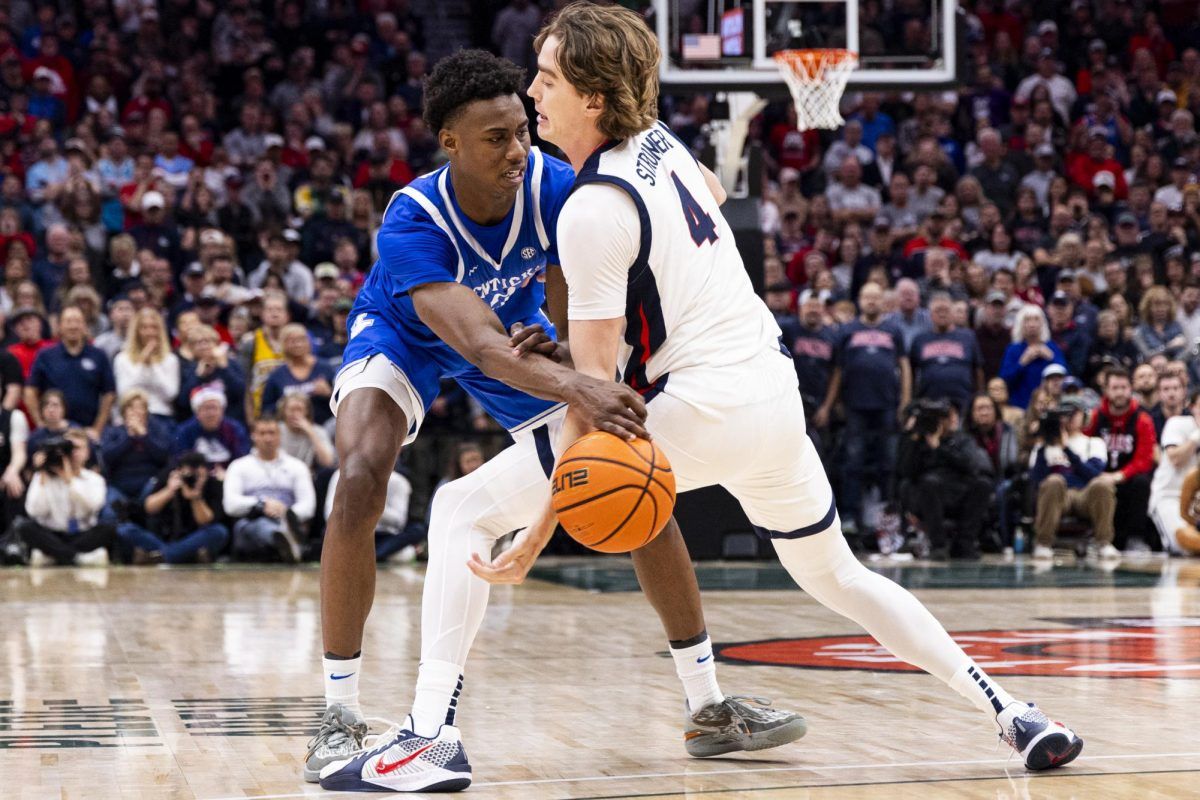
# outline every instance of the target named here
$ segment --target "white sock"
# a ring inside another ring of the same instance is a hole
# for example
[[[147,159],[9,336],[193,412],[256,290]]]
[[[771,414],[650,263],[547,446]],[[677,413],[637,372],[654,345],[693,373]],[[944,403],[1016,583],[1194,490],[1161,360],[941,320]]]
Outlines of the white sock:
[[[463,683],[463,667],[449,662],[430,660],[420,664],[413,707],[411,712],[414,732],[420,736],[431,738],[435,736],[442,725],[454,725],[459,697]]]
[[[804,591],[828,608],[856,622],[896,657],[937,677],[993,719],[1012,698],[971,660],[927,609],[910,593],[895,583],[863,566],[852,554],[836,522],[832,527],[820,533],[795,539],[774,539],[773,543],[783,565]]]
[[[331,658],[327,656],[322,659],[326,706],[329,707],[335,704],[340,704],[352,710],[361,716],[362,714],[359,704],[359,680],[361,669],[361,655],[349,659]]]
[[[670,651],[675,664],[677,674],[683,684],[688,701],[689,709],[693,712],[712,704],[722,702],[724,697],[718,685],[711,641],[705,632],[702,641],[692,645],[679,648],[671,647]]]

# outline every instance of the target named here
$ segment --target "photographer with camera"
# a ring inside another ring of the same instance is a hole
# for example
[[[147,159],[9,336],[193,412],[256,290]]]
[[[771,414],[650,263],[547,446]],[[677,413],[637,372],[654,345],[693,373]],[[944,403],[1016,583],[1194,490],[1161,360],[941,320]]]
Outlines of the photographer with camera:
[[[34,473],[29,485],[25,504],[27,516],[14,522],[14,533],[30,550],[30,565],[37,566],[55,563],[62,565],[104,565],[108,563],[108,549],[115,540],[115,527],[97,522],[106,497],[106,483],[101,475],[85,467],[90,455],[88,435],[81,429],[71,429],[61,438],[48,441],[33,454],[31,461]]]
[[[1103,476],[1109,455],[1103,440],[1083,434],[1087,413],[1083,403],[1068,399],[1055,409],[1047,412],[1039,420],[1037,445],[1032,453],[1030,478],[1036,492],[1035,541],[1033,556],[1039,560],[1050,560],[1063,513],[1075,514],[1088,520],[1092,526],[1100,557],[1104,559],[1120,558],[1120,554],[1113,545],[1116,492],[1114,484]]]
[[[222,485],[213,475],[203,454],[191,450],[181,455],[173,467],[167,468],[151,479],[142,495],[147,527],[127,521],[118,526],[117,533],[128,560],[137,565],[147,564],[210,563],[223,549],[229,538],[228,528],[222,522]]]
[[[976,559],[980,556],[979,538],[989,498],[995,491],[991,463],[969,435],[959,431],[957,409],[945,401],[918,400],[908,408],[899,461],[900,492],[907,510],[920,519],[930,540],[930,558],[941,559],[949,557]],[[957,530],[953,542],[949,541],[946,530],[947,522]]]

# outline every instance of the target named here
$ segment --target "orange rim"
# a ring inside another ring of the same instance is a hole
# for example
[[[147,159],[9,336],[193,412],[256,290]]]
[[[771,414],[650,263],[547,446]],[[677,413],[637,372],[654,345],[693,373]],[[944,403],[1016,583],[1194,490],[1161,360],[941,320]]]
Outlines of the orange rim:
[[[811,80],[819,80],[827,68],[845,65],[852,68],[857,62],[858,56],[855,52],[845,49],[800,49],[779,51],[773,55],[774,59],[781,64],[785,64],[797,77],[805,77]]]

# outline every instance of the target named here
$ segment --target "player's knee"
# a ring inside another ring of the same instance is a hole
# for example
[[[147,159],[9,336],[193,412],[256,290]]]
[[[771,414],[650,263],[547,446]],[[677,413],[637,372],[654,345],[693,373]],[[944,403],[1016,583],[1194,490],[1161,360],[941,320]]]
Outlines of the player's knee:
[[[382,509],[386,500],[387,488],[392,465],[367,453],[352,453],[347,455],[339,468],[339,475],[334,498],[335,514],[339,504],[347,507],[354,513],[363,514],[373,510],[377,513]]]
[[[472,481],[467,480],[468,476],[442,485],[435,493],[431,504],[430,523],[430,539],[441,533],[461,529],[463,524],[470,525],[477,523],[479,509],[474,509],[471,500],[475,488]]]

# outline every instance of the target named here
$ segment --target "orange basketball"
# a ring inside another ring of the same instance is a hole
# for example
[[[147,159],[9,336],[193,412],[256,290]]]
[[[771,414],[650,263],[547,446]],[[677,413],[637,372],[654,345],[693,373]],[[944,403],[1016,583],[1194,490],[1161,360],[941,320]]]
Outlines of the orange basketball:
[[[672,514],[675,502],[675,481],[671,467],[663,451],[653,442],[640,438],[630,442],[606,432],[595,431],[580,438],[567,449],[557,463],[552,482],[552,502],[561,525],[578,542],[594,550],[610,553],[630,552],[646,544],[658,535]]]

